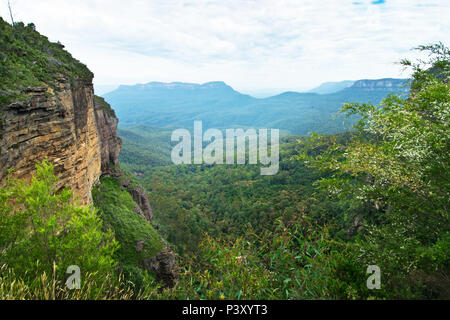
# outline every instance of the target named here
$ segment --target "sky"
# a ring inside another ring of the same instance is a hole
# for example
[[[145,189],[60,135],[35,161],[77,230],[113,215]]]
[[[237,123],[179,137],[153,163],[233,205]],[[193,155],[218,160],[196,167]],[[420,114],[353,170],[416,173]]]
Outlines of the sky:
[[[448,47],[450,40],[450,1],[446,0],[358,0],[198,0],[192,1],[174,0],[10,0],[15,21],[33,22],[39,31],[53,41],[60,41],[72,55],[87,65],[95,74],[94,84],[101,90],[123,84],[147,83],[153,81],[170,82],[177,81],[197,83],[224,81],[240,92],[261,95],[287,90],[303,91],[329,81],[368,79],[409,76],[396,62],[405,57],[410,58],[415,55],[410,49],[419,45],[443,41]],[[7,0],[0,0],[0,15],[10,22]]]

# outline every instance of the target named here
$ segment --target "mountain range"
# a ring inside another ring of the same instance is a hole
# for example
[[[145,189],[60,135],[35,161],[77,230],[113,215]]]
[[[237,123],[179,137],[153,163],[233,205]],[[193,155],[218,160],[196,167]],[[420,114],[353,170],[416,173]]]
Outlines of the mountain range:
[[[345,81],[335,82],[326,82],[315,88],[307,92],[322,94],[325,94],[334,93],[342,90],[351,86],[355,83],[355,81],[349,80],[343,80]]]
[[[353,121],[343,122],[343,116],[335,116],[344,102],[369,102],[377,104],[390,93],[407,94],[408,90],[406,80],[400,79],[385,78],[376,80],[360,80],[349,82],[328,83],[316,88],[315,92],[287,92],[271,97],[260,99],[238,92],[224,82],[217,81],[200,84],[177,82],[168,83],[152,82],[130,86],[122,85],[115,90],[102,96],[115,108],[120,121],[121,126],[145,124],[157,127],[181,127],[188,128],[192,127],[194,120],[202,120],[205,128],[251,127],[266,128],[277,128],[284,132],[295,134],[306,134],[312,131],[320,133],[335,133],[349,128]],[[323,94],[316,92],[331,92]]]

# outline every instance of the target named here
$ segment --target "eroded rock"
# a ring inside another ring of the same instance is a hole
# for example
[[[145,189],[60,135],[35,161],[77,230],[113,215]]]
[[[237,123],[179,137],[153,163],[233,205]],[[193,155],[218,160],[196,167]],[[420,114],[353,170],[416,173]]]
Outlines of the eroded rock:
[[[156,280],[161,281],[164,285],[164,287],[170,288],[176,286],[178,276],[176,272],[176,257],[174,252],[169,249],[165,249],[154,257],[149,259],[145,259],[142,263],[142,267],[147,270],[156,274]]]
[[[18,101],[2,107],[1,112],[0,141],[0,182],[5,179],[8,169],[14,169],[12,177],[27,180],[35,173],[35,164],[47,159],[54,164],[55,172],[60,178],[59,183],[60,188],[66,185],[71,188],[81,204],[90,204],[92,199],[91,194],[92,186],[97,182],[101,174],[101,146],[94,113],[94,97],[92,81],[76,81],[72,79],[61,77],[56,88],[44,86],[23,89],[23,93],[29,97],[23,101]]]
[[[117,135],[118,118],[117,118],[113,109],[101,98],[96,96],[94,99],[95,116],[101,144],[101,164],[102,172],[105,173],[110,169],[111,165],[117,165],[119,153],[121,149],[122,141]]]

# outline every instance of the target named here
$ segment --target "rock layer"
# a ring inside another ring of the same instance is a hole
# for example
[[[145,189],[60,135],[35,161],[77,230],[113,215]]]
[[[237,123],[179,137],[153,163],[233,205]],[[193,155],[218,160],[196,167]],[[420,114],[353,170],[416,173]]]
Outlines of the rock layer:
[[[110,167],[105,173],[105,175],[114,176],[120,180],[120,186],[122,190],[125,190],[129,193],[136,204],[135,212],[138,214],[148,222],[150,222],[153,216],[153,212],[150,204],[147,192],[138,184],[134,181],[132,182],[128,176],[119,168],[116,167],[112,168]]]
[[[94,111],[94,97],[92,81],[77,81],[60,76],[56,87],[43,86],[25,89],[24,93],[28,98],[19,102],[15,102],[3,107],[1,111],[0,142],[0,181],[4,180],[9,169],[13,169],[12,178],[30,179],[35,170],[35,165],[46,158],[54,164],[55,172],[60,178],[59,183],[60,187],[66,185],[70,187],[81,204],[90,204],[92,187],[98,180],[101,174],[101,146]]]
[[[147,259],[142,262],[142,267],[147,270],[154,273],[157,281],[161,281],[166,288],[170,288],[174,287],[178,280],[178,276],[176,272],[177,266],[175,253],[171,249],[167,248],[158,253],[154,258]]]
[[[118,120],[113,109],[102,98],[95,96],[94,102],[95,116],[99,135],[101,143],[101,164],[102,172],[105,173],[109,170],[110,166],[117,164],[122,143],[121,139],[117,135]]]

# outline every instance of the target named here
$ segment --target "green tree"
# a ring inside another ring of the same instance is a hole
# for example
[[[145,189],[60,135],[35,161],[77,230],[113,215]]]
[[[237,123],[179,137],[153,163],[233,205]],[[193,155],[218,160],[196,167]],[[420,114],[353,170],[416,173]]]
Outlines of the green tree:
[[[381,267],[384,281],[380,296],[395,298],[449,297],[449,286],[448,273],[450,265],[449,203],[450,187],[449,181],[450,119],[450,88],[448,83],[450,71],[450,50],[441,43],[435,45],[421,46],[416,49],[430,53],[428,61],[415,63],[405,60],[401,62],[404,66],[413,70],[410,97],[389,96],[379,105],[347,103],[341,112],[360,117],[354,135],[345,143],[339,143],[335,137],[314,136],[301,156],[309,165],[332,173],[331,178],[321,179],[320,185],[342,199],[351,199],[361,207],[366,206],[367,219],[379,218],[379,222],[368,225],[364,236],[359,242],[358,252],[355,256],[360,265],[376,264]]]
[[[44,273],[48,275],[54,274],[59,280],[64,281],[67,267],[71,265],[79,266],[82,274],[95,274],[94,278],[97,284],[101,284],[107,277],[113,274],[116,263],[113,258],[113,253],[119,248],[111,232],[102,232],[102,222],[95,209],[88,207],[81,207],[74,204],[72,191],[68,187],[58,191],[58,179],[53,172],[53,165],[45,161],[36,166],[38,170],[29,183],[22,180],[8,179],[5,186],[0,188],[0,264],[5,264],[10,268],[14,269],[16,276],[27,282],[33,281],[38,278]]]

